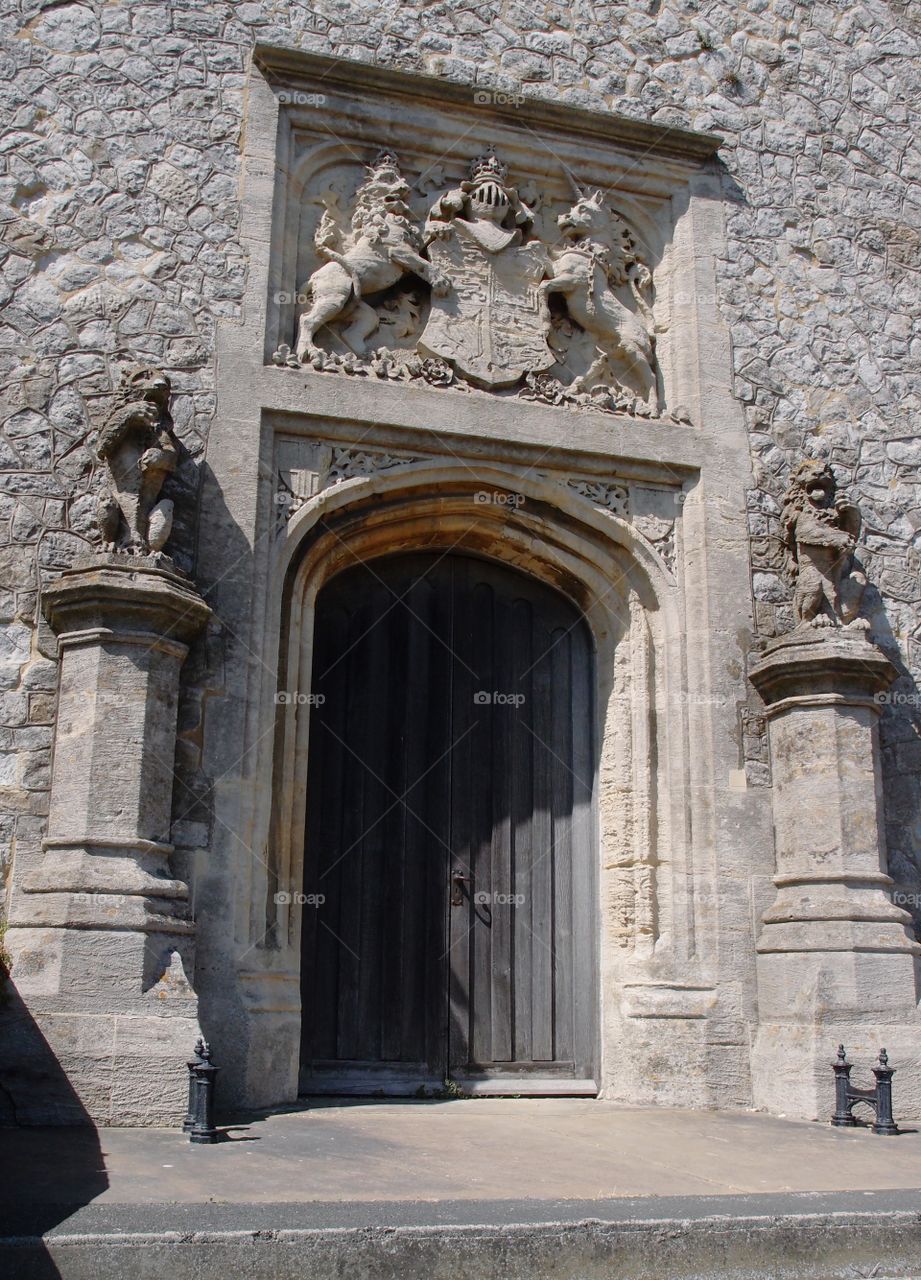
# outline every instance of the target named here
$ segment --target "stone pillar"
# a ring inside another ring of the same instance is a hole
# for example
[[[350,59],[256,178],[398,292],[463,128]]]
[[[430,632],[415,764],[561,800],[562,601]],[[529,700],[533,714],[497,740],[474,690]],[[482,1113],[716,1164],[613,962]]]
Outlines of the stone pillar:
[[[899,1068],[897,1102],[902,1115],[921,1116],[921,1034],[916,995],[916,958],[921,951],[910,929],[911,917],[892,903],[886,859],[878,737],[879,698],[897,674],[889,661],[859,630],[803,626],[769,647],[749,674],[767,707],[772,765],[777,898],[765,914],[757,946],[759,1027],[753,1052],[754,1103],[776,1113],[821,1120],[833,1111],[834,1087],[830,1065],[838,1043],[844,1041],[853,1060],[869,1068],[883,1045]]]
[[[19,1012],[22,1086],[18,1112],[34,1122],[87,1118],[109,1124],[174,1124],[184,1116],[187,1083],[184,1065],[198,1032],[197,1003],[191,986],[193,929],[186,885],[170,874],[170,836],[179,675],[189,642],[211,613],[188,579],[161,556],[96,556],[65,573],[43,593],[43,611],[60,640],[60,681],[48,827],[40,859],[17,878],[11,902],[7,939]],[[34,1079],[38,1052],[44,1084]]]

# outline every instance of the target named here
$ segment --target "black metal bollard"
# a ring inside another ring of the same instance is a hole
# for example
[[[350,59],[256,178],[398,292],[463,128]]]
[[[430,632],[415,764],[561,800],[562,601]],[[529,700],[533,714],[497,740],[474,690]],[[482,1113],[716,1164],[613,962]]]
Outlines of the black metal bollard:
[[[865,1102],[873,1108],[875,1115],[872,1133],[885,1136],[898,1135],[900,1131],[894,1122],[892,1114],[892,1090],[891,1081],[895,1070],[888,1066],[888,1056],[885,1049],[881,1049],[877,1066],[872,1069],[877,1082],[874,1089],[860,1089],[850,1084],[851,1065],[847,1060],[844,1046],[839,1044],[836,1061],[831,1064],[835,1073],[836,1107],[830,1123],[837,1127],[852,1127],[857,1124],[852,1108],[859,1102]]]
[[[836,1060],[832,1065],[835,1075],[836,1106],[834,1115],[831,1119],[831,1124],[837,1127],[855,1127],[857,1122],[851,1111],[852,1104],[849,1100],[850,1090],[850,1073],[853,1066],[847,1060],[844,1045],[839,1043]]]
[[[187,1113],[182,1125],[182,1132],[189,1133],[193,1127],[194,1119],[194,1102],[195,1082],[194,1069],[203,1062],[202,1052],[204,1048],[204,1038],[198,1037],[193,1052],[193,1056],[187,1063],[189,1076]]]
[[[884,1047],[879,1054],[879,1065],[872,1069],[876,1080],[876,1120],[873,1126],[873,1132],[882,1135],[897,1135],[899,1130],[893,1119],[892,1108],[892,1077],[895,1071],[888,1066],[888,1055]]]
[[[183,1129],[189,1133],[189,1141],[194,1144],[211,1144],[217,1141],[217,1132],[213,1119],[215,1082],[219,1069],[211,1062],[211,1050],[207,1043],[201,1040],[196,1044],[195,1058],[188,1063],[190,1075],[189,1126],[187,1130],[184,1123]]]

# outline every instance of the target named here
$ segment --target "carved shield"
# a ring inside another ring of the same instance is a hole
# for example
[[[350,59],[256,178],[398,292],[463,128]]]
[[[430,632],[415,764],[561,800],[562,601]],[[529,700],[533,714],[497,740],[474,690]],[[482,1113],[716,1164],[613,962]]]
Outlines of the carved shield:
[[[436,270],[449,278],[452,288],[445,298],[432,297],[431,313],[419,343],[420,350],[450,361],[472,380],[491,388],[513,385],[527,372],[545,370],[556,362],[546,340],[547,328],[541,319],[536,287],[547,271],[549,260],[545,247],[541,243],[518,244],[519,234],[489,227],[490,236],[479,232],[478,226],[459,219],[452,224],[452,234],[448,240],[434,240],[428,247],[428,255]]]

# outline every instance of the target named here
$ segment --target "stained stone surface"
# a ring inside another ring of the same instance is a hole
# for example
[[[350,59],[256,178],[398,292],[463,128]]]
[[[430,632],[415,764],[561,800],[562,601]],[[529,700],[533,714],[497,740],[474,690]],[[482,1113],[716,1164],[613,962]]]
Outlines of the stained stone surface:
[[[165,490],[175,505],[170,551],[179,567],[196,572],[196,501],[217,394],[216,329],[241,325],[248,260],[240,198],[247,67],[255,41],[428,74],[468,88],[472,102],[490,94],[511,124],[527,122],[528,100],[538,98],[720,135],[726,239],[715,263],[715,304],[731,335],[732,389],[747,427],[753,471],[748,508],[756,632],[767,640],[792,624],[791,591],[783,573],[781,507],[790,476],[804,455],[826,457],[864,515],[860,557],[870,582],[864,610],[899,676],[881,696],[880,743],[889,862],[897,902],[921,921],[921,755],[918,678],[921,667],[921,444],[917,432],[921,346],[921,171],[916,104],[921,90],[921,20],[910,1],[800,4],[785,0],[596,3],[376,4],[363,0],[271,3],[42,4],[10,2],[3,7],[0,98],[11,127],[0,145],[0,536],[0,871],[8,876],[14,850],[38,850],[46,826],[57,674],[55,640],[38,616],[37,591],[92,546],[97,496],[105,481],[95,455],[95,428],[113,403],[125,359],[155,364],[172,379],[172,424],[185,451]],[[214,624],[184,666],[172,840],[178,877],[197,869],[201,893],[220,893],[220,866],[201,866],[214,826],[212,781],[202,763],[204,707],[241,649],[232,630]],[[739,708],[739,769],[755,791],[770,784],[766,734],[756,699]],[[675,1067],[685,1053],[746,1057],[749,1009],[743,995],[723,1017],[721,1046],[675,1040]],[[636,519],[667,565],[674,562],[674,524],[659,495]],[[344,480],[376,470],[354,453],[335,462]],[[752,903],[740,892],[731,909],[750,935]],[[309,496],[320,468],[291,481],[297,501]],[[754,882],[749,897],[763,910],[771,894]],[[644,871],[628,889],[644,900]],[[202,517],[220,511],[213,489]],[[733,501],[712,487],[705,502]]]

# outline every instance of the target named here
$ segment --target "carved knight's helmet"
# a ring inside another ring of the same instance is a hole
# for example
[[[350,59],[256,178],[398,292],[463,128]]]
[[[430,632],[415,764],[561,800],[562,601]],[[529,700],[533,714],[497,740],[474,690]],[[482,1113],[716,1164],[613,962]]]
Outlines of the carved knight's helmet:
[[[464,187],[467,193],[470,211],[473,217],[487,220],[501,225],[511,208],[510,189],[507,184],[508,168],[491,151],[471,163],[471,179]]]
[[[368,168],[368,177],[384,183],[399,183],[403,181],[397,157],[392,151],[382,150],[375,158],[373,162]]]

